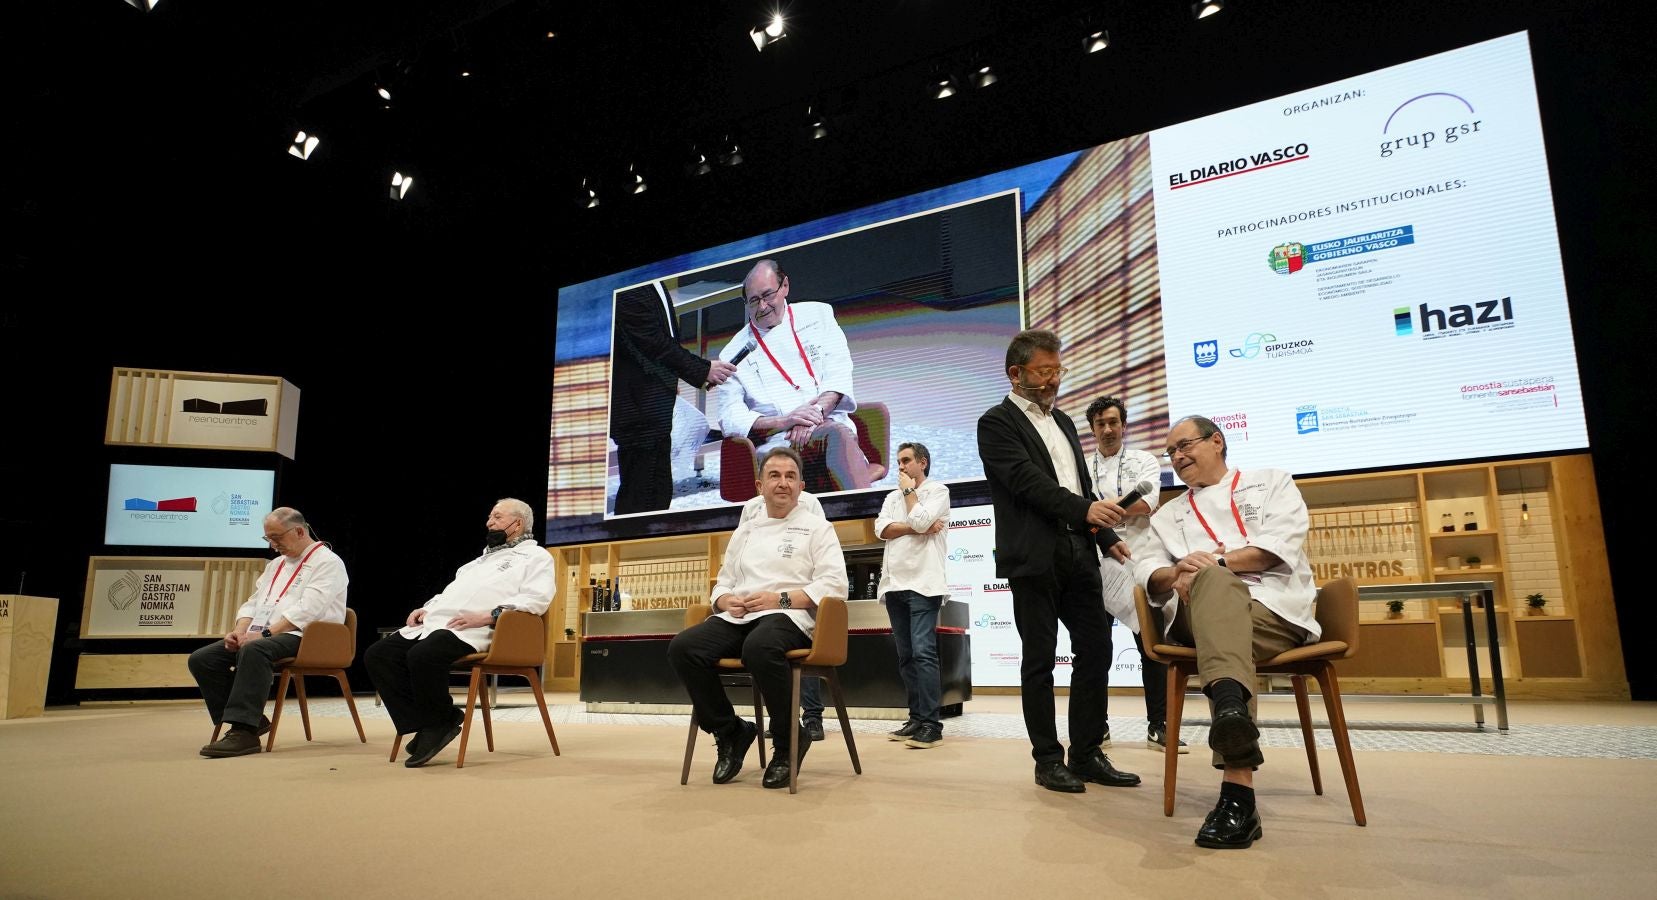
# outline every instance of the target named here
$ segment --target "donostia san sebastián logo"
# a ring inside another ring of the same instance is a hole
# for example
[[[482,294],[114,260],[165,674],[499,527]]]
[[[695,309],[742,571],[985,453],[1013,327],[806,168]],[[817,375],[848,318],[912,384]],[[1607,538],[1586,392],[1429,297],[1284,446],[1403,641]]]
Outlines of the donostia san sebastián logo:
[[[1428,151],[1436,144],[1447,146],[1480,133],[1482,120],[1471,118],[1476,115],[1473,105],[1463,97],[1452,93],[1439,91],[1421,94],[1406,100],[1392,111],[1383,126],[1384,140],[1380,143],[1379,154],[1382,159],[1408,151]],[[1418,122],[1432,122],[1423,130],[1414,132]],[[1412,106],[1410,113],[1400,120],[1399,115]],[[1397,134],[1391,131],[1395,124],[1400,127]],[[1466,115],[1461,115],[1460,108],[1465,108]]]
[[[1319,431],[1319,419],[1316,404],[1296,407],[1296,434],[1307,434]]]
[[[1247,337],[1241,347],[1228,349],[1229,355],[1237,359],[1252,360],[1264,353],[1267,359],[1271,359],[1310,354],[1315,350],[1314,341],[1309,339],[1286,341],[1281,341],[1272,333],[1253,332]]]
[[[1217,341],[1213,340],[1194,342],[1193,347],[1194,359],[1197,366],[1205,368],[1214,366],[1219,358]]]

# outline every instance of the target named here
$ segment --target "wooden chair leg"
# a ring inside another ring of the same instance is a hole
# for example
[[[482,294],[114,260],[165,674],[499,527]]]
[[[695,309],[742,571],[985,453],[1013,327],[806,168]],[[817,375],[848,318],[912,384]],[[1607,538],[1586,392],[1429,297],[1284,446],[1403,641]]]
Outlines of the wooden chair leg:
[[[1172,816],[1175,802],[1179,738],[1188,676],[1180,661],[1176,660],[1167,664],[1167,720],[1165,733],[1164,762],[1164,816]]]
[[[791,672],[791,699],[789,707],[790,714],[788,726],[791,733],[789,767],[789,794],[796,794],[800,743],[803,731],[800,726],[802,666],[795,664],[790,666]]]
[[[1321,796],[1323,792],[1315,738],[1311,717],[1306,681],[1306,676],[1297,674],[1290,677],[1295,695],[1297,708],[1300,720],[1314,792]]]
[[[486,695],[485,700],[481,705],[488,752],[495,752],[492,730],[492,722],[491,703]],[[491,685],[489,679],[495,677],[492,672],[485,676],[484,684],[486,692]]]
[[[298,674],[293,678],[299,704],[306,741],[309,742],[313,740],[311,726],[308,714],[308,706],[303,674]],[[272,731],[274,735],[274,726]]]
[[[210,743],[215,742],[218,740],[223,727],[222,723],[220,723],[215,725],[210,742]]]
[[[463,719],[463,727],[457,759],[456,768],[462,768],[475,708],[479,699],[481,675],[481,668],[473,666],[469,682],[467,702]]]
[[[395,762],[398,756],[402,744],[403,736],[401,733],[395,735],[388,762]]]
[[[861,774],[861,766],[840,683],[838,682],[837,668],[824,668],[819,671],[829,684],[831,696],[836,707],[837,715],[853,766],[855,774]]]
[[[366,744],[366,735],[357,710],[345,671],[341,669],[333,671],[334,676],[341,688],[343,696],[347,702],[350,713],[359,736],[360,742]]]
[[[271,721],[271,727],[266,740],[265,752],[269,752],[273,749],[289,683],[292,675],[289,669],[285,667],[281,670],[278,682],[278,688]],[[215,732],[215,740],[217,739],[218,731],[216,727]]]
[[[757,683],[753,683],[752,688],[756,725],[756,742],[759,764],[762,770],[766,767],[766,731],[763,698],[762,694]]]
[[[681,785],[688,785],[688,779],[692,763],[698,731],[698,719],[693,706],[690,718],[690,725],[688,733],[681,779]]]
[[[1366,827],[1367,819],[1364,809],[1358,780],[1336,674],[1332,663],[1325,662],[1316,677],[1320,684],[1346,787],[1351,804],[1356,824]]]
[[[555,756],[560,756],[561,754],[544,696],[540,673],[535,669],[525,669],[524,673],[531,686]]]

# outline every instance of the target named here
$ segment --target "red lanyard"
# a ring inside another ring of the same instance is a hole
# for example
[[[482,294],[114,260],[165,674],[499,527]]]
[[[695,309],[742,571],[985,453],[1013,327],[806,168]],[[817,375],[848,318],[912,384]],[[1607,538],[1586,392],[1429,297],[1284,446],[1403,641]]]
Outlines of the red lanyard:
[[[284,586],[283,591],[278,595],[276,603],[280,603],[305,564],[313,554],[324,545],[319,541],[306,554]],[[271,583],[267,587],[267,601],[269,600],[271,591],[274,587],[274,583],[285,566],[285,557],[272,577]]]
[[[1247,537],[1246,528],[1235,501],[1235,493],[1241,474],[1239,469],[1234,476],[1228,497],[1235,522],[1245,541]],[[1193,512],[1200,523],[1216,546],[1221,546],[1221,542],[1196,505],[1194,493],[1188,493],[1188,498]]]
[[[799,391],[799,386],[794,382],[769,349],[761,335],[750,325],[758,344],[788,384]],[[814,372],[795,328],[793,309],[791,305],[788,310],[790,327],[797,347],[807,372],[812,378],[815,387],[817,383]]]

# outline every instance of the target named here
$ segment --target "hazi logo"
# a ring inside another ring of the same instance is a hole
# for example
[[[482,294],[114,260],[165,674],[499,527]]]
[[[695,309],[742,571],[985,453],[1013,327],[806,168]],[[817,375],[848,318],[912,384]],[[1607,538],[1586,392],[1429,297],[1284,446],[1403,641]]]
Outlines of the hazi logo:
[[[1187,172],[1174,172],[1169,175],[1169,189],[1178,189],[1228,177],[1246,172],[1255,171],[1309,158],[1309,145],[1303,142],[1298,144],[1266,149],[1251,155],[1238,157],[1192,168]]]
[[[1219,357],[1217,341],[1213,340],[1194,342],[1193,347],[1194,359],[1197,366],[1204,368],[1211,367],[1217,363]]]
[[[1280,275],[1287,275],[1300,271],[1305,265],[1305,250],[1303,244],[1296,242],[1290,242],[1273,247],[1268,255],[1268,262],[1274,272]]]
[[[1471,103],[1461,96],[1447,92],[1430,92],[1412,98],[1399,105],[1388,117],[1383,127],[1383,134],[1388,137],[1380,143],[1379,154],[1381,158],[1388,158],[1398,153],[1429,150],[1436,144],[1447,146],[1479,133],[1483,121],[1470,118],[1476,114]],[[1420,102],[1403,120],[1399,121],[1400,112]],[[1390,130],[1396,123],[1401,130],[1395,134]],[[1465,108],[1466,116],[1461,115],[1457,106]]]
[[[1413,314],[1409,307],[1394,309],[1394,326],[1396,336],[1411,335],[1417,327],[1424,341],[1464,335],[1506,330],[1516,326],[1515,316],[1510,296],[1494,300],[1479,301],[1472,304],[1453,305],[1445,309],[1436,309],[1426,303],[1420,304]]]
[[[1296,407],[1296,434],[1305,434],[1318,432],[1320,427],[1317,407],[1313,405]]]

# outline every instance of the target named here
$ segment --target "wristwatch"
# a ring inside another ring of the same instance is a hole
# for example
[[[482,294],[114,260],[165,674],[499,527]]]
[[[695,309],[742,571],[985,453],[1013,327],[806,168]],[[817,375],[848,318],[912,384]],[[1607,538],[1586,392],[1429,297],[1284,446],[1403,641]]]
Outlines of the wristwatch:
[[[503,605],[495,607],[491,610],[492,621],[488,627],[493,628],[498,624],[498,620],[503,611],[505,611],[507,607]]]
[[[261,636],[264,638],[269,638],[273,635],[271,631],[268,627],[264,627],[261,632]]]
[[[1222,555],[1216,555],[1216,561],[1219,566],[1225,568],[1229,568],[1224,556]]]
[[[778,604],[780,609],[791,609],[791,600],[789,596],[789,591],[780,591]]]
[[[916,489],[914,488],[906,488],[901,490],[902,496],[907,496],[913,494]]]

